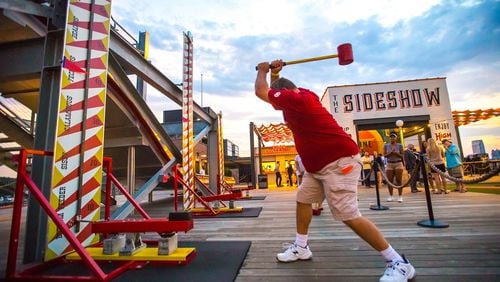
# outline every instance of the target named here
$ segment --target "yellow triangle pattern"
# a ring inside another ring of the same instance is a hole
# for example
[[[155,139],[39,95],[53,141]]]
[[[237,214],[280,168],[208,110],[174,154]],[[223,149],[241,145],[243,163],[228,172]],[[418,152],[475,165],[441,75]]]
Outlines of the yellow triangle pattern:
[[[106,55],[105,53],[104,55],[100,57],[101,61],[102,61],[103,65],[107,67],[108,57],[107,53]],[[107,49],[108,49],[108,48],[107,44],[105,44]],[[106,40],[105,42],[107,42]]]
[[[66,44],[73,43],[74,41],[74,39],[71,32],[71,28],[66,28],[66,34],[65,39]],[[68,14],[68,22],[73,22],[74,20],[74,15],[71,9],[69,9]]]
[[[64,88],[71,84],[71,82],[68,77],[66,72],[63,71],[62,74],[62,88]],[[60,97],[65,97],[62,95],[60,95]]]
[[[104,123],[105,119],[105,107],[106,95],[107,71],[105,70],[98,75],[105,87],[100,91],[98,95],[104,105],[97,113],[98,118]],[[95,136],[100,140],[101,144],[94,156],[102,163],[103,155],[104,125],[100,127]],[[48,233],[48,242],[55,240],[67,240],[63,238],[54,238],[57,234],[57,229],[54,223],[49,220]],[[58,189],[54,186],[61,181],[64,176],[57,167],[53,167],[52,176],[52,185],[53,189]],[[76,41],[72,35],[72,26],[66,23],[65,44],[68,44]],[[108,36],[102,39],[103,45],[107,48],[109,48],[110,19],[108,18],[102,22],[108,32]],[[64,151],[60,143],[55,139],[54,160],[60,158]],[[47,247],[46,252],[46,259],[50,259],[60,255],[63,250],[51,249]],[[64,131],[64,119],[59,117],[57,127],[57,137],[61,136]],[[79,2],[78,0],[71,0],[68,14],[68,22],[74,21],[74,14],[72,4]],[[66,72],[62,72],[61,81],[62,87],[66,87],[71,84]],[[100,183],[103,175],[102,166],[95,171],[93,178]],[[59,202],[58,195],[51,193],[50,200],[52,207],[57,208]],[[65,98],[62,92],[59,95],[59,112],[63,110],[66,106]],[[99,57],[106,67],[107,65],[108,55],[107,53]],[[100,219],[100,215],[98,211],[99,207],[97,205],[95,214],[93,217],[94,221]],[[94,194],[94,200],[98,203],[100,202],[101,192]],[[64,55],[68,58],[70,58],[69,48],[66,45]],[[111,4],[109,0],[105,6],[109,15],[111,8]],[[90,235],[94,243],[99,240],[98,236]],[[79,52],[86,52],[84,49]],[[79,146],[78,144],[74,144],[74,146]],[[79,38],[80,41],[85,39]]]
[[[58,118],[57,131],[57,133],[56,133],[58,137],[61,136],[64,131],[65,126],[63,118],[62,119],[60,115]]]
[[[52,179],[52,187],[54,187],[57,183],[61,181],[64,176],[61,173],[57,167],[54,167]]]

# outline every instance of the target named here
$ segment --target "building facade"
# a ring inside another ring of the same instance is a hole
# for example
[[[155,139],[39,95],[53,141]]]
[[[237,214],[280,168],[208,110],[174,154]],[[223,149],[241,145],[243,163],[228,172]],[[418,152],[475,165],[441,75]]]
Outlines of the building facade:
[[[402,137],[404,143],[412,143],[418,147],[427,139],[431,137],[438,141],[445,139],[450,139],[457,144],[459,140],[458,132],[454,125],[445,77],[432,78],[389,82],[358,84],[328,87],[321,99],[322,104],[326,108],[349,135],[357,142],[361,149],[370,152],[376,151],[381,152],[384,143],[388,142],[388,136],[391,131],[397,131]],[[402,126],[395,125],[398,120],[403,122]]]

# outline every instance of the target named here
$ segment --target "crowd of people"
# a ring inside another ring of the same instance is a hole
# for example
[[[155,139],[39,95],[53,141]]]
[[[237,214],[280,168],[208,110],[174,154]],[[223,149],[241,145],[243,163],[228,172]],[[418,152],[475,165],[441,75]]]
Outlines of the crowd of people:
[[[422,143],[418,152],[417,151],[414,144],[408,144],[405,151],[401,144],[397,142],[397,133],[391,132],[389,138],[391,141],[384,145],[383,154],[381,155],[375,150],[371,156],[368,151],[363,153],[362,162],[363,169],[361,174],[362,184],[367,188],[371,188],[372,180],[372,166],[375,161],[378,165],[377,176],[378,186],[382,187],[383,182],[387,185],[389,194],[387,201],[394,201],[393,186],[397,186],[398,194],[397,202],[403,202],[403,179],[406,171],[408,178],[415,174],[416,176],[409,183],[412,193],[422,192],[417,186],[422,176],[420,172],[419,159],[420,155],[425,155],[429,163],[425,163],[425,170],[427,174],[429,185],[433,194],[448,194],[447,181],[443,174],[447,174],[461,180],[464,175],[461,157],[457,146],[447,139],[442,140],[440,145],[432,137]],[[467,191],[463,183],[456,182],[456,187],[455,191],[463,193]],[[389,185],[384,179],[382,175],[382,171],[384,172],[388,181],[394,185]]]
[[[395,185],[398,191],[397,202],[403,202],[403,180],[406,175],[410,177],[416,173],[416,177],[408,183],[412,193],[417,193],[422,191],[417,187],[419,182],[422,182],[419,163],[419,156],[424,154],[429,162],[425,164],[425,168],[429,185],[433,194],[449,194],[446,177],[442,174],[447,174],[461,180],[464,176],[464,172],[460,154],[457,146],[447,139],[442,140],[440,145],[434,138],[430,138],[422,143],[418,152],[414,144],[408,144],[405,151],[403,145],[397,142],[398,135],[392,131],[389,136],[390,141],[383,146],[383,155],[374,150],[371,155],[368,151],[362,152],[360,160],[362,167],[360,179],[363,186],[367,188],[373,188],[372,183],[375,178],[372,174],[376,173],[379,188],[384,184],[387,185],[389,196],[386,201],[391,202],[395,200],[393,192]],[[276,187],[282,187],[282,173],[284,173],[287,186],[299,186],[301,182],[305,170],[299,155],[295,157],[294,164],[288,162],[282,172],[279,161],[275,163]],[[462,193],[468,192],[463,183],[457,182],[455,191]],[[372,166],[375,161],[380,169],[372,172]],[[387,180],[393,185],[389,185],[384,179],[382,172],[384,172]],[[432,168],[429,163],[433,163]]]

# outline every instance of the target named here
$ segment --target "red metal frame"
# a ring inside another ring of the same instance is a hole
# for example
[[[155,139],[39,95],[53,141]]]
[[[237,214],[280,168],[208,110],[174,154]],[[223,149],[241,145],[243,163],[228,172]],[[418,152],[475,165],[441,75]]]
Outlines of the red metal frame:
[[[193,228],[193,222],[188,220],[176,221],[170,221],[167,219],[150,219],[146,220],[136,219],[128,219],[124,220],[119,220],[96,222],[91,223],[91,229],[93,233],[142,233],[146,232],[169,233],[180,231],[187,232]]]
[[[104,157],[103,160],[104,165],[106,168],[107,175],[106,182],[106,197],[107,197],[106,201],[108,201],[108,191],[111,191],[111,182],[113,183],[134,207],[145,219],[152,219],[127,191],[121,184],[112,174],[112,159],[108,157]],[[105,216],[108,221],[109,219],[110,209],[110,205],[106,205]]]
[[[172,173],[174,177],[174,208],[176,212],[178,209],[177,205],[178,205],[177,199],[178,191],[178,183],[180,183],[182,187],[186,187],[190,194],[192,194],[198,202],[200,202],[206,209],[206,211],[190,212],[194,215],[212,215],[214,216],[220,213],[227,212],[242,212],[240,211],[228,211],[216,210],[212,208],[208,202],[216,201],[220,202],[222,206],[227,207],[227,206],[223,201],[235,200],[242,198],[242,191],[232,191],[228,194],[216,194],[205,186],[211,195],[209,196],[200,196],[194,191],[193,187],[190,187],[185,183],[176,166],[172,166]],[[195,177],[196,180],[203,185],[204,184]],[[219,182],[218,187],[222,184]]]
[[[172,170],[174,177],[174,195],[175,199],[177,199],[178,191],[178,183],[180,183],[181,187],[185,187],[205,208],[210,211],[210,214],[215,215],[219,213],[216,211],[194,191],[192,187],[191,187],[185,183],[180,174],[178,171],[177,166],[172,166]],[[175,207],[176,212],[177,210],[177,201],[174,201]]]
[[[51,156],[52,153],[36,150],[27,150],[23,149],[20,151],[16,190],[13,211],[9,249],[6,273],[6,279],[26,279],[30,280],[34,278],[30,275],[23,275],[23,273],[16,273],[17,253],[18,248],[22,214],[22,207],[24,199],[23,190],[25,184],[46,213],[54,222],[61,232],[68,240],[70,244],[80,256],[85,264],[86,264],[95,276],[93,278],[86,276],[74,276],[74,280],[82,280],[95,279],[103,281],[107,280],[110,274],[106,275],[80,243],[78,239],[57,214],[50,204],[45,198],[43,194],[27,174],[26,169],[26,162],[28,154],[47,156]],[[37,275],[41,279],[45,276]]]
[[[62,281],[110,281],[130,269],[137,268],[149,263],[145,261],[132,261],[122,262],[116,269],[106,274],[83,246],[78,239],[59,216],[46,198],[30,177],[26,171],[27,155],[53,156],[52,152],[37,150],[22,149],[17,159],[19,163],[12,219],[6,271],[6,280],[35,281],[45,281],[49,280]],[[38,273],[55,265],[66,262],[64,255],[49,261],[37,264],[17,273],[17,263],[24,195],[24,186],[26,186],[42,208],[53,221],[88,268],[93,276],[73,275],[69,276],[59,275],[44,275]],[[169,221],[165,219],[152,219],[121,185],[112,174],[112,159],[104,157],[104,165],[107,171],[105,209],[105,222],[93,223],[92,228],[93,232],[111,233],[116,231],[123,232],[127,231],[134,232],[150,232],[169,233],[173,231],[187,231],[193,228],[193,221]],[[141,214],[146,219],[130,221],[110,221],[111,185],[112,181]],[[195,257],[195,251],[188,256],[184,262],[178,264],[187,264]]]
[[[214,199],[210,199],[210,197],[214,197],[218,195],[219,194],[216,194],[205,185],[199,178],[195,176],[195,183],[197,183],[205,189],[210,195],[208,196],[202,196],[202,199],[207,202],[214,201],[218,199],[212,198]],[[227,207],[227,206],[224,202],[220,201],[220,203],[223,207]]]

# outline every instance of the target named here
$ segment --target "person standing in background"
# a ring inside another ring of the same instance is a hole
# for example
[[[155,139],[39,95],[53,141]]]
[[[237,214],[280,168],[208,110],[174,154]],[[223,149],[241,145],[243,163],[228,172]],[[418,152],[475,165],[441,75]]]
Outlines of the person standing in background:
[[[450,175],[461,180],[464,176],[463,168],[460,153],[458,147],[449,140],[443,138],[442,143],[445,149],[445,153],[446,163],[449,175]],[[456,183],[456,187],[455,191],[462,193],[468,192],[467,191],[464,184],[459,182],[454,182]]]
[[[302,182],[303,175],[305,171],[304,167],[301,160],[300,155],[297,154],[295,157],[295,170],[297,178],[297,184],[299,187]]]
[[[290,187],[294,186],[293,179],[294,170],[291,163],[289,162],[287,169],[287,171],[288,183]]]
[[[399,143],[396,142],[398,136],[395,132],[391,132],[389,137],[390,139],[390,143],[384,145],[384,155],[387,161],[386,169],[386,173],[388,181],[397,185],[402,185],[402,178],[404,169],[403,162],[403,146]],[[387,200],[389,202],[393,202],[393,187],[388,183],[387,183],[389,194],[390,195]],[[398,202],[403,202],[402,193],[402,188],[398,188]],[[395,183],[393,182],[395,179]]]
[[[407,149],[404,153],[404,159],[405,167],[408,172],[410,178],[415,173],[418,175],[414,177],[414,179],[410,181],[411,192],[413,193],[420,192],[417,188],[417,180],[419,172],[414,170],[419,170],[419,166],[417,164],[417,158],[415,155],[414,149],[414,145],[412,144],[408,144]]]
[[[377,162],[378,168],[376,172],[377,173],[378,187],[381,187],[383,182],[382,170],[383,171],[385,171],[385,166],[383,158],[381,155],[379,155],[377,151],[374,151],[373,153],[374,161]]]
[[[424,162],[426,172],[428,176],[428,183],[433,193],[436,191],[439,190],[439,185],[437,188],[437,190],[436,190],[435,186],[436,188],[434,177],[434,175],[433,175],[429,165],[426,161],[425,164]],[[427,141],[423,141],[422,144],[420,151],[420,154],[424,156],[424,157],[428,157],[427,150],[427,149],[429,146]]]
[[[281,187],[282,186],[281,184],[282,180],[280,168],[280,162],[278,161],[276,161],[274,172],[275,172],[276,180],[276,185],[277,187]]]
[[[429,162],[433,164],[440,172],[445,173],[446,170],[444,162],[444,150],[438,146],[435,140],[430,137],[427,142],[427,147],[426,151]],[[438,173],[439,172],[431,168],[432,177],[435,181],[435,185],[436,189],[432,193],[439,194],[443,193],[448,194],[449,193],[447,189],[446,178]]]
[[[364,153],[361,159],[363,169],[363,173],[362,178],[364,179],[363,184],[364,184],[366,188],[371,188],[370,181],[370,173],[372,166],[372,159],[368,152],[364,152]]]

